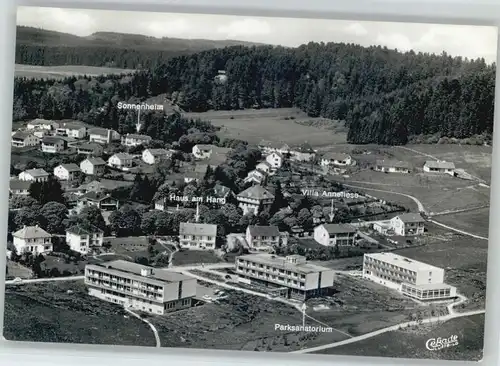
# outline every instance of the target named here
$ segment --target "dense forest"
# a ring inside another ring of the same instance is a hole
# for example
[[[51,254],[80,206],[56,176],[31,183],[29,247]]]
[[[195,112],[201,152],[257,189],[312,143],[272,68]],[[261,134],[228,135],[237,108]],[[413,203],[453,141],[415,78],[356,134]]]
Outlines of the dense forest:
[[[297,48],[266,46],[235,46],[220,48],[164,59],[160,56],[148,60],[154,67],[129,76],[109,76],[97,78],[71,78],[61,81],[42,81],[16,79],[14,120],[38,117],[79,119],[95,125],[115,127],[124,132],[133,128],[133,118],[118,111],[115,104],[120,100],[142,101],[155,96],[165,96],[186,111],[205,111],[211,109],[229,109],[299,107],[313,117],[322,117],[345,121],[348,131],[348,141],[352,143],[405,144],[413,136],[431,136],[463,139],[479,135],[490,136],[492,132],[494,95],[495,65],[487,65],[483,59],[471,60],[450,56],[445,53],[438,55],[409,52],[403,53],[378,46],[366,47],[350,44],[312,42]],[[158,118],[151,114],[146,117],[145,130],[161,135]],[[119,59],[149,58],[153,56],[130,50],[123,53]],[[46,60],[42,53],[33,53],[28,56],[34,59],[33,64],[43,64]],[[67,56],[67,62],[74,61],[66,50],[59,49],[59,54]],[[219,70],[225,70],[225,78],[217,77]],[[99,67],[107,63],[105,55]]]

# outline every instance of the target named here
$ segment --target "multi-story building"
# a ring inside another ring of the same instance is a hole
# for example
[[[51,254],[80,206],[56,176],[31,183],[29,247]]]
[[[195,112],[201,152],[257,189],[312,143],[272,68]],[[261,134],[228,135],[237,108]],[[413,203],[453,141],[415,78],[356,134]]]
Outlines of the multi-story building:
[[[51,240],[51,235],[37,225],[38,226],[25,226],[21,229],[17,231],[12,234],[13,238],[13,243],[16,250],[17,254],[21,254],[29,252],[35,255],[40,254],[47,253],[52,251],[53,247]]]
[[[99,128],[91,128],[88,132],[90,142],[94,142],[104,144],[109,144],[114,141],[119,140],[120,140],[120,134],[117,132],[111,129]]]
[[[277,295],[287,298],[291,298],[303,301],[309,298],[314,297],[330,295],[333,291],[334,279],[334,271],[328,268],[315,265],[307,262],[305,257],[297,255],[282,257],[265,253],[259,253],[240,256],[236,258],[236,272],[239,277],[239,281],[247,284],[260,285],[271,289]]]
[[[127,168],[132,167],[133,163],[133,156],[127,153],[117,153],[113,155],[108,159],[108,165],[111,167],[119,169]]]
[[[419,300],[439,300],[456,297],[456,288],[444,283],[444,269],[407,258],[390,252],[379,253],[365,254],[363,265],[363,278],[367,279],[392,289],[397,290],[406,295]]]
[[[194,278],[172,271],[164,269],[159,269],[121,260],[117,260],[93,265],[85,265],[85,281],[90,295],[106,301],[118,304],[128,308],[154,314],[162,314],[191,307],[193,299],[196,295],[197,282]]]
[[[195,249],[215,249],[216,245],[217,225],[210,224],[192,223],[180,223],[179,232],[179,244],[182,248]]]
[[[63,136],[71,137],[77,139],[82,139],[86,137],[87,135],[87,129],[83,123],[76,121],[71,121],[73,122],[68,122],[64,123],[57,128],[56,131],[56,135]]]
[[[255,170],[258,170],[263,172],[266,174],[270,174],[273,169],[272,165],[266,161],[264,161],[259,163],[255,166]]]
[[[77,146],[77,153],[79,154],[86,155],[94,157],[98,157],[102,155],[104,151],[103,147],[97,143],[84,143]]]
[[[147,164],[151,164],[149,165],[155,164],[162,160],[166,160],[172,157],[172,151],[171,151],[164,149],[147,149],[142,152],[142,160]]]
[[[61,180],[68,181],[72,181],[78,178],[78,177],[81,172],[80,168],[76,164],[72,163],[68,164],[62,164],[54,168],[54,176]]]
[[[258,169],[257,169],[250,171],[247,175],[244,180],[244,183],[249,183],[258,184],[260,185],[265,184],[267,177],[267,173]]]
[[[275,197],[268,191],[260,185],[255,185],[242,192],[237,195],[237,199],[240,208],[242,208],[244,215],[250,212],[256,215],[262,210],[272,205]]]
[[[251,250],[267,251],[271,249],[276,246],[280,246],[280,239],[281,235],[277,226],[269,226],[249,225],[247,228],[245,237],[248,245]]]
[[[101,247],[103,243],[103,236],[104,234],[102,230],[94,226],[88,225],[79,224],[72,227],[66,230],[66,242],[73,251],[78,252],[85,255],[88,254],[91,249],[97,247]]]
[[[420,235],[424,233],[425,229],[424,225],[425,221],[420,214],[416,213],[405,213],[391,219],[391,226],[396,235],[409,236]]]
[[[278,152],[271,152],[270,154],[266,156],[266,162],[270,164],[273,170],[279,169],[282,166],[284,158],[282,153]]]
[[[32,133],[29,132],[17,131],[11,136],[11,145],[14,147],[26,147],[35,146],[39,145],[40,141],[40,139]]]
[[[27,123],[26,129],[31,130],[41,130],[41,129],[45,130],[52,131],[58,128],[59,127],[59,123],[50,120],[40,119],[35,119]]]
[[[291,149],[290,153],[291,155],[291,159],[297,161],[308,162],[314,159],[316,155],[315,151],[310,144],[306,143],[304,143],[300,145]]]
[[[42,139],[42,141],[41,148],[43,153],[50,153],[52,154],[60,152],[67,148],[67,142],[61,138],[51,136],[47,136]]]
[[[50,174],[43,169],[29,169],[27,170],[22,172],[18,175],[19,180],[26,181],[39,182],[43,182],[48,181]]]
[[[152,139],[151,137],[147,135],[133,134],[127,134],[126,136],[122,136],[122,142],[121,140],[122,145],[129,146],[137,146],[144,145],[150,143]]]
[[[194,146],[193,145],[192,152],[193,156],[198,159],[207,159],[211,157],[212,151],[215,147],[216,146],[212,145],[199,144]]]
[[[346,224],[322,224],[314,228],[314,240],[319,243],[325,246],[353,246],[355,242],[357,230],[353,226]]]
[[[88,175],[92,175],[99,176],[104,174],[105,170],[106,162],[101,158],[87,158],[80,163],[80,168],[82,172]]]
[[[118,210],[119,206],[119,201],[111,196],[111,195],[104,192],[95,192],[91,191],[86,193],[82,196],[78,198],[77,207],[77,211],[81,211],[84,208],[88,206],[95,206],[102,210],[107,211],[113,211]]]
[[[258,145],[258,146],[262,151],[262,152],[266,154],[270,154],[274,152],[279,153],[283,155],[291,153],[290,152],[290,146],[284,143],[280,142],[274,142],[262,140]]]

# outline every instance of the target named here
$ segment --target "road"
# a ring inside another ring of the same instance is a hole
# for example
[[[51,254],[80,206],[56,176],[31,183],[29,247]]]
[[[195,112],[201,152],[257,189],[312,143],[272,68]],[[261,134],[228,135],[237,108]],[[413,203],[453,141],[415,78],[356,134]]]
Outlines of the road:
[[[428,220],[428,221],[445,228],[456,232],[461,234],[469,236],[475,238],[488,241],[488,238],[468,232],[452,227],[448,225],[443,224],[434,220]]]
[[[55,282],[64,281],[68,281],[83,280],[85,276],[72,276],[68,277],[56,277],[50,278],[28,279],[24,279],[20,282],[16,282],[15,280],[11,280],[5,281],[6,286],[7,285],[13,285],[13,284],[17,285],[34,283]]]
[[[153,331],[156,342],[156,347],[159,348],[161,347],[161,343],[159,335],[157,330],[153,324],[146,319],[142,318],[137,314],[128,308],[124,307],[125,311],[148,325],[151,329]]]

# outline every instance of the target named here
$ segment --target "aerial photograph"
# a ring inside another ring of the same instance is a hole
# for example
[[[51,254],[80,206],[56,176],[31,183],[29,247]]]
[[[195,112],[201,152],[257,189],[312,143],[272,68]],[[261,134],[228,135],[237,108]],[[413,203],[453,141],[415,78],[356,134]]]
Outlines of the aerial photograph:
[[[3,339],[10,341],[138,346],[172,348],[320,354],[333,359],[339,355],[480,361],[483,353],[497,28],[473,26],[172,13],[145,13],[103,10],[18,7],[12,134]]]

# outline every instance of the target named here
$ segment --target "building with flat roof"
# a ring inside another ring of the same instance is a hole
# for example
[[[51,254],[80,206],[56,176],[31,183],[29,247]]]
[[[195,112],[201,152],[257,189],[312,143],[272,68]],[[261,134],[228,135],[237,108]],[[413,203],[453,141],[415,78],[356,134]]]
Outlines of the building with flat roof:
[[[161,314],[191,307],[192,300],[196,295],[197,282],[194,278],[172,271],[164,269],[159,269],[121,260],[85,266],[85,283],[91,296],[129,308],[155,314]]]
[[[276,295],[303,301],[311,297],[326,296],[332,293],[334,282],[334,271],[328,268],[312,264],[307,262],[305,257],[297,255],[292,255],[285,257],[265,253],[242,255],[236,258],[236,272],[239,277],[239,281],[248,284],[258,285],[271,289]]]
[[[217,232],[217,225],[210,224],[194,223],[180,223],[179,232],[179,244],[182,248],[195,249],[215,249]]]
[[[364,255],[363,268],[363,278],[367,279],[392,289],[397,290],[405,295],[422,301],[441,300],[456,297],[456,288],[444,283],[444,269],[414,260],[408,258],[391,252],[385,252],[383,253],[373,253]]]

